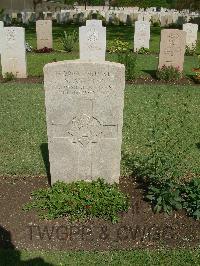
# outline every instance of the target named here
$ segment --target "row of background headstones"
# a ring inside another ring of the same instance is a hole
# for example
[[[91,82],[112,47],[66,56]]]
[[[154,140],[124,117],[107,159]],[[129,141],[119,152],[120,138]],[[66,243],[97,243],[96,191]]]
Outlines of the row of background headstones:
[[[3,24],[1,21],[0,27],[0,31],[3,37],[0,42],[2,71],[3,75],[6,73],[14,73],[18,78],[23,78],[27,77],[26,62],[25,33],[24,27],[7,27],[3,28]],[[79,28],[80,58],[82,60],[105,61],[106,45],[106,28],[102,26],[102,20],[88,20],[85,25]],[[163,60],[174,66],[179,66],[182,71],[183,67],[185,46],[187,40],[190,45],[196,45],[198,25],[192,24],[184,24],[184,31],[176,30],[168,30],[172,35],[177,36],[177,40],[176,39],[172,41],[172,47],[178,39],[182,39],[181,43],[175,44],[182,47],[180,51],[180,60],[174,56],[174,58],[178,63],[173,63],[173,55],[170,60]],[[45,47],[49,48],[53,48],[52,29],[52,20],[40,20],[36,22],[37,42],[37,48],[41,49]],[[141,48],[149,48],[150,32],[150,23],[145,21],[137,21],[136,23],[134,39],[134,50],[137,51]],[[171,50],[167,54],[168,57],[175,51]],[[167,65],[167,63],[159,63],[160,68],[163,64]],[[162,38],[163,38],[161,33],[161,48],[162,46]],[[183,33],[185,36],[178,36]],[[165,42],[169,42],[167,38]],[[162,50],[160,52],[162,55]]]
[[[146,21],[136,21],[135,24],[134,43],[134,51],[137,52],[142,48],[146,48],[149,49],[150,35],[150,22]],[[188,23],[184,24],[183,25],[183,31],[186,32],[186,46],[190,49],[195,49],[197,44],[198,36],[198,24]]]
[[[6,14],[4,15],[3,20],[6,25],[11,25],[14,20],[18,23],[29,24],[41,19],[48,19],[53,20],[60,24],[67,23],[76,23],[83,24],[86,20],[96,16],[98,19],[99,15],[102,20],[103,20],[105,24],[117,24],[115,25],[122,24],[133,25],[135,21],[140,20],[146,21],[150,21],[153,23],[160,23],[161,27],[167,26],[173,23],[174,24],[181,25],[190,21],[190,20],[194,20],[199,18],[199,14],[193,13],[184,13],[175,11],[163,12],[136,12],[125,10],[127,11],[115,11],[111,10],[106,12],[104,11],[90,10],[83,11],[77,10],[61,10],[61,12],[57,12],[53,13],[49,12],[42,12],[38,13],[30,12],[26,12]]]
[[[41,49],[45,47],[49,48],[53,48],[52,26],[52,21],[50,20],[39,20],[37,21],[36,21],[37,43],[37,49]],[[150,32],[150,22],[146,21],[136,21],[135,24],[134,45],[134,51],[136,52],[141,48],[148,48],[149,50]],[[183,30],[187,32],[186,41],[186,45],[191,48],[195,47],[196,45],[197,39],[198,25],[196,24],[187,23],[183,25]],[[97,32],[101,31],[100,27]],[[84,30],[84,27],[80,28]],[[81,44],[85,43],[86,42],[82,42]],[[87,20],[86,24],[86,26],[88,22]],[[104,45],[103,42],[102,45]]]

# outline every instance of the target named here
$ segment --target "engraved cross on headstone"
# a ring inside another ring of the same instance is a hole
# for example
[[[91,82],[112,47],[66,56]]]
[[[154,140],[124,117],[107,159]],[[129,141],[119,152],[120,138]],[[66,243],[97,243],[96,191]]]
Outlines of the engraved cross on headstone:
[[[93,100],[86,100],[80,102],[80,112],[74,115],[69,122],[62,126],[66,134],[62,137],[57,138],[68,139],[71,143],[71,144],[75,146],[75,151],[77,155],[77,173],[78,177],[81,177],[88,180],[91,180],[93,175],[93,154],[99,151],[100,147],[100,143],[103,139],[104,142],[107,139],[113,139],[117,138],[118,125],[112,124],[108,124],[104,123],[94,116],[93,104]],[[59,125],[54,122],[53,125],[56,126],[61,126],[59,123]]]

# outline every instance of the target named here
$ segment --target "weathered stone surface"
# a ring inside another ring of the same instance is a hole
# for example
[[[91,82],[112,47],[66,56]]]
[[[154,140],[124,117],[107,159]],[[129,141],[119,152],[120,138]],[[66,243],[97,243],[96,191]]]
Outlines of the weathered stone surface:
[[[160,55],[159,58],[159,69],[163,67],[164,65],[167,66],[171,66],[179,68],[181,72],[183,70],[184,58],[186,39],[186,33],[183,31],[175,29],[165,29],[161,31]]]
[[[198,28],[198,24],[186,23],[187,24],[183,24],[183,31],[187,32],[186,33],[186,45],[190,48],[196,47],[197,41]]]
[[[80,54],[80,58],[81,60],[100,61],[105,61],[106,45],[106,28],[102,26],[102,21],[100,20],[90,20],[86,21],[86,26],[83,26],[79,28],[79,38]]]
[[[87,26],[100,27],[101,29],[102,25],[102,20],[90,19],[92,20],[87,20],[86,23],[86,28]]]
[[[25,32],[24,28],[20,27],[5,27],[3,31],[4,36],[2,44],[1,64],[2,66],[2,75],[5,76],[5,73],[13,73],[15,77],[20,78],[26,78],[27,76],[26,58],[25,39]]]
[[[173,16],[169,14],[165,15],[162,15],[161,18],[161,27],[164,27],[173,23]]]
[[[3,42],[3,38],[5,38],[3,36],[4,24],[1,20],[0,23],[0,56],[1,54]]]
[[[140,50],[140,49],[144,47],[149,49],[150,33],[150,22],[146,21],[136,21],[135,24],[134,42],[134,51],[136,52]]]
[[[45,47],[50,48],[50,49],[53,48],[52,28],[52,21],[50,20],[38,20],[37,22],[36,20],[36,24],[37,42],[37,49],[41,49]]]
[[[151,17],[152,23],[160,23],[160,19],[158,14],[156,14],[152,15],[152,19]]]
[[[66,61],[47,64],[44,68],[44,77],[45,95],[48,143],[50,163],[51,179],[52,183],[58,180],[63,180],[67,182],[71,182],[77,180],[92,180],[101,177],[110,183],[119,181],[120,171],[121,149],[122,135],[125,79],[125,69],[123,65],[117,63],[105,62],[93,62],[76,60],[74,61]]]

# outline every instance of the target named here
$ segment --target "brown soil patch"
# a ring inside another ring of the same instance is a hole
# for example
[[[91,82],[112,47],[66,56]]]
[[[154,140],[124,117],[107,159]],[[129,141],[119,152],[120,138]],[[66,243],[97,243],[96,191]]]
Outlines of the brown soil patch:
[[[22,210],[23,204],[29,201],[31,191],[40,188],[49,186],[46,177],[27,177],[25,178],[11,177],[9,178],[1,178],[0,189],[0,247],[11,247],[19,249],[42,249],[47,250],[51,249],[60,250],[103,250],[143,248],[147,247],[149,248],[168,247],[172,248],[179,247],[197,247],[200,243],[200,221],[196,221],[191,218],[186,216],[184,212],[174,212],[170,216],[163,214],[153,214],[150,204],[143,200],[143,192],[134,181],[132,178],[121,178],[120,182],[120,186],[122,190],[130,195],[131,201],[131,207],[128,213],[120,213],[120,223],[114,224],[98,219],[93,219],[80,223],[77,222],[72,224],[65,218],[48,221],[40,220],[35,211],[26,212]]]
[[[12,83],[23,84],[38,84],[43,83],[44,78],[42,77],[31,77],[31,76],[27,78],[22,78],[16,79],[9,81],[5,82],[5,81],[1,76],[0,79],[0,83],[8,84]]]
[[[193,85],[200,86],[200,84],[195,83],[195,81],[191,78],[182,78],[181,80],[175,81],[170,82],[160,81],[155,78],[151,77],[141,77],[131,81],[128,81],[127,84],[132,85],[130,84],[136,85],[146,85],[144,84],[153,85],[151,84],[158,85],[182,85],[184,86],[189,85]],[[4,83],[8,84],[12,83],[23,84],[41,84],[45,81],[44,80],[43,76],[39,77],[31,76],[28,77],[23,79],[21,78],[10,81],[5,82],[5,81],[1,76],[0,79],[0,83]]]
[[[156,78],[150,77],[141,77],[129,82],[126,83],[129,84],[143,85],[147,84],[152,85],[152,84],[159,85],[184,85],[182,86],[191,85],[195,85],[199,86],[200,84],[195,83],[195,81],[191,78],[183,78],[177,81],[173,81],[169,82],[158,80]]]

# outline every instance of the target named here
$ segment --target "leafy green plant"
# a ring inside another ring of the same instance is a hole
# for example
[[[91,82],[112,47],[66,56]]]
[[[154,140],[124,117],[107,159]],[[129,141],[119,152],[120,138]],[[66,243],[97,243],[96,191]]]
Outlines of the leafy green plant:
[[[140,54],[147,54],[145,55],[150,54],[150,50],[147,48],[146,48],[143,47],[139,49],[137,53]]]
[[[76,31],[75,30],[71,33],[67,33],[65,30],[64,32],[62,36],[61,35],[61,40],[63,47],[66,52],[71,52],[73,50],[76,43],[78,39],[78,35]]]
[[[4,9],[1,9],[0,7],[0,20],[3,20],[4,13]]]
[[[191,216],[198,220],[200,219],[200,178],[195,178],[190,181],[191,182],[186,183],[183,190],[184,206],[184,207],[190,216]]]
[[[14,80],[15,78],[14,74],[10,72],[6,72],[3,77],[3,81],[6,82],[8,82]]]
[[[177,23],[170,23],[170,24],[165,27],[165,28],[172,29],[181,29],[181,25],[180,25]]]
[[[130,50],[129,45],[129,43],[118,39],[115,39],[115,40],[108,42],[108,49],[109,53],[121,53],[128,52]]]
[[[196,53],[196,45],[192,45],[190,48],[190,46],[186,46],[185,53],[186,56],[194,56]]]
[[[193,68],[193,72],[196,74],[193,76],[194,81],[198,84],[200,84],[200,55],[198,56],[199,66],[197,68]]]
[[[168,214],[170,214],[174,209],[177,210],[182,209],[182,203],[183,201],[181,195],[181,187],[174,181],[170,179],[169,179],[162,182],[156,182],[150,185],[146,196],[147,199],[150,200],[153,205],[154,212],[158,212],[163,211]]]
[[[184,178],[190,173],[189,170],[184,168],[184,160],[186,160],[188,151],[191,147],[192,144],[186,145],[185,144],[181,147],[180,143],[183,143],[183,139],[189,137],[191,133],[191,126],[189,106],[184,101],[180,107],[179,106],[181,115],[174,120],[173,114],[170,112],[163,116],[162,111],[162,96],[159,92],[155,100],[155,108],[153,122],[152,126],[149,130],[148,144],[146,146],[148,153],[137,163],[140,170],[140,175],[142,175],[147,185],[147,193],[146,198],[150,200],[153,205],[153,207],[156,212],[163,211],[169,213],[174,209],[179,209],[183,208],[185,201],[182,195],[182,187],[185,182]],[[172,138],[172,130],[169,126],[172,122],[176,123],[177,133],[176,138]]]
[[[63,182],[59,182],[54,183],[52,187],[47,189],[41,189],[32,193],[32,201],[24,206],[24,210],[29,210],[35,208],[39,211],[40,217],[48,219],[54,219],[58,217],[64,216],[68,216],[70,220],[84,219],[88,217],[96,217],[103,218],[107,220],[110,220],[114,223],[118,221],[118,213],[122,211],[127,211],[129,206],[129,202],[128,197],[121,192],[116,184],[111,184],[105,183],[104,179],[99,179],[96,181],[89,182],[83,181],[79,181],[67,184]]]
[[[118,62],[125,65],[125,72],[126,80],[129,81],[133,80],[135,78],[136,72],[137,55],[136,53],[130,52],[126,52],[124,53],[118,53]]]
[[[146,199],[150,200],[153,205],[154,212],[158,212],[163,211],[169,214],[174,210],[185,209],[189,215],[198,220],[200,219],[200,177],[195,177],[188,182],[184,184],[179,183],[171,179],[165,180],[162,182],[155,182],[148,187],[148,191],[146,197]]]
[[[154,22],[153,23],[153,27],[160,27],[160,22],[158,21]]]
[[[167,66],[163,65],[165,66],[162,66],[162,68],[158,70],[156,75],[159,80],[168,81],[175,81],[181,79],[182,75],[182,73],[179,68],[180,67]]]

